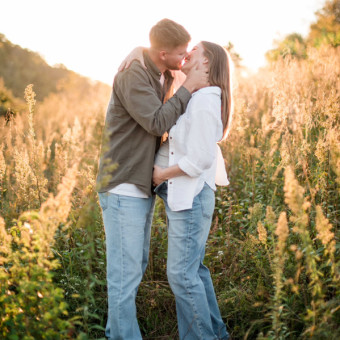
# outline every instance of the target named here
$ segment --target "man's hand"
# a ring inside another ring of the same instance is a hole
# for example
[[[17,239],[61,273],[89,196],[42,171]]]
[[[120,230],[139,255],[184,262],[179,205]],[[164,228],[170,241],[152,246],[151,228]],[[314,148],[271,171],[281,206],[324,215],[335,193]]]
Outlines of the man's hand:
[[[187,75],[187,77],[183,84],[184,87],[191,93],[192,93],[204,87],[210,86],[209,81],[209,79],[208,66],[204,64],[199,64],[197,61],[190,70]]]
[[[120,65],[118,69],[119,72],[129,67],[133,60],[137,60],[141,63],[144,68],[146,68],[144,61],[143,54],[144,47],[137,47],[133,49],[129,54],[123,61]]]

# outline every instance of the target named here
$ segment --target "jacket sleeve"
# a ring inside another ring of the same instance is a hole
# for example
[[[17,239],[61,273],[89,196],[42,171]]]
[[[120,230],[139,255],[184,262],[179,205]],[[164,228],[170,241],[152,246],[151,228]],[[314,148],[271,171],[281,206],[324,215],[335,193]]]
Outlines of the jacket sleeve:
[[[140,125],[149,133],[157,136],[161,136],[173,126],[178,118],[185,110],[191,96],[190,92],[185,87],[180,87],[174,96],[164,104],[160,100],[155,89],[151,85],[145,70],[138,62],[134,62],[127,70],[118,74],[115,80],[114,89],[122,104],[136,122]]]
[[[201,175],[203,171],[211,167],[216,158],[216,144],[218,131],[216,127],[220,126],[217,115],[212,112],[207,108],[193,112],[190,118],[190,128],[186,137],[186,154],[178,161],[178,165],[185,173],[191,177],[197,177]]]

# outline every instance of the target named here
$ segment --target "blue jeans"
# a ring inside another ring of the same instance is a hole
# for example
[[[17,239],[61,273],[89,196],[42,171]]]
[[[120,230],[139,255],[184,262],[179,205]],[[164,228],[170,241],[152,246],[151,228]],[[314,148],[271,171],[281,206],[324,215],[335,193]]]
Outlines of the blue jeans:
[[[136,307],[135,302],[137,291],[148,262],[151,226],[154,207],[155,197],[145,198],[138,198],[108,193],[99,193],[100,204],[102,209],[106,238],[107,270],[108,302],[108,317],[105,334],[109,339],[122,340],[135,340],[142,339],[136,316]]]
[[[215,203],[214,191],[206,184],[200,193],[195,196],[192,209],[180,211],[171,211],[167,204],[167,183],[165,182],[156,188],[156,192],[164,200],[168,221],[168,250],[167,271],[168,281],[175,296],[179,335],[181,340],[195,340],[228,339],[229,335],[221,316],[215,294],[211,277],[209,270],[203,263],[205,252],[205,247],[211,224]]]

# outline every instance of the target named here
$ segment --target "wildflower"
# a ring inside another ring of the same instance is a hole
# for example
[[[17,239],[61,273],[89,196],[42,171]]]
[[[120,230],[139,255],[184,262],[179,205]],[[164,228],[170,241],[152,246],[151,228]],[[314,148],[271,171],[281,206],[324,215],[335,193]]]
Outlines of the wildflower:
[[[280,149],[281,161],[282,165],[288,165],[290,161],[289,147],[289,143],[288,139],[286,135],[283,135],[282,140],[281,148]]]
[[[26,87],[25,92],[25,99],[29,107],[29,111],[32,112],[36,102],[36,100],[34,99],[36,95],[34,91],[33,90],[33,84],[30,84]]]
[[[274,224],[276,219],[276,216],[274,212],[272,207],[271,206],[267,206],[266,209],[266,222],[269,224]]]
[[[288,278],[287,280],[286,278],[285,284],[288,285],[293,285],[294,283],[294,282],[293,278]]]
[[[281,212],[277,225],[277,227],[275,233],[278,237],[278,247],[280,252],[282,252],[289,234],[289,230],[287,221],[286,212]]]
[[[329,222],[329,221],[323,214],[321,206],[317,206],[316,209],[316,227],[318,234],[317,233],[317,238],[321,241],[324,246],[327,246],[334,238],[334,234],[335,233],[331,232],[332,226]],[[332,251],[333,253],[333,247],[331,247]]]
[[[300,260],[303,256],[303,253],[299,250],[297,249],[295,253],[296,260]]]
[[[34,91],[33,90],[33,84],[31,84],[26,87],[25,92],[25,97],[29,110],[28,115],[28,119],[29,125],[28,134],[30,141],[30,142],[33,146],[33,149],[35,146],[35,134],[33,121],[34,107],[35,109],[36,100],[34,99],[36,95]],[[35,150],[32,151],[35,152]]]
[[[16,182],[16,188],[17,204],[26,205],[30,208],[27,202],[33,202],[37,197],[37,193],[34,189],[34,174],[29,161],[29,157],[27,148],[20,152],[15,147],[14,152],[15,169],[14,174]]]
[[[326,161],[327,150],[329,149],[329,143],[325,140],[321,138],[320,138],[317,143],[315,154],[319,161],[319,163],[320,165]]]
[[[258,222],[257,227],[259,241],[263,244],[266,245],[267,241],[267,232],[265,228],[261,222]]]
[[[290,250],[294,252],[295,254],[295,256],[296,260],[300,260],[302,258],[303,254],[300,250],[296,244],[294,244],[290,246]]]
[[[270,138],[270,156],[271,158],[277,150],[278,148],[278,143],[280,139],[281,135],[281,132],[279,132],[275,131]]]
[[[307,201],[305,201],[302,206],[302,208],[305,212],[306,211],[311,207],[311,203]]]
[[[330,153],[331,157],[330,159],[330,163],[333,169],[337,176],[336,180],[339,185],[340,183],[340,144],[339,142],[340,138],[340,134],[339,129],[330,129],[328,133],[328,137],[330,145]]]
[[[285,182],[284,186],[285,196],[285,201],[294,214],[295,215],[299,216],[301,211],[301,207],[304,205],[305,201],[304,195],[305,189],[300,186],[298,182],[295,178],[293,171],[291,167],[287,167],[285,171]],[[308,208],[308,206],[304,206],[304,209]]]
[[[254,236],[250,234],[249,233],[249,237],[253,244],[254,243],[256,246],[259,242],[259,240]]]
[[[290,246],[290,250],[295,252],[298,248],[297,249],[297,245],[294,244]]]
[[[261,218],[263,205],[260,203],[255,203],[254,206],[249,208],[249,212],[248,219],[256,221],[260,219]]]
[[[71,168],[69,169],[67,173],[63,179],[61,184],[58,185],[58,193],[56,197],[51,196],[41,207],[40,212],[42,219],[45,219],[50,225],[52,222],[55,229],[59,223],[65,223],[71,209],[71,195],[76,184],[77,168],[77,163]],[[55,220],[54,224],[52,221]]]

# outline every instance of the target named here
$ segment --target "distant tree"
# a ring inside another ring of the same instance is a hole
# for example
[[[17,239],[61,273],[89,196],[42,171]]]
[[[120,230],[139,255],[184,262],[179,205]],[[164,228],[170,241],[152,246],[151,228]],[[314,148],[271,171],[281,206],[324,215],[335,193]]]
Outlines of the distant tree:
[[[301,35],[297,33],[293,33],[286,36],[284,40],[275,42],[276,47],[266,53],[266,58],[270,61],[275,61],[282,57],[284,58],[289,55],[295,58],[302,59],[306,59],[307,55],[306,49],[307,45],[305,41]]]
[[[6,88],[4,84],[4,82],[2,78],[0,78],[0,117],[2,116],[6,116],[6,114],[9,120],[11,116],[24,109],[25,105],[24,101],[14,97],[11,91]]]
[[[37,53],[20,47],[19,45],[15,45],[8,41],[4,35],[0,33],[0,115],[6,114],[9,109],[15,112],[21,111],[25,89],[28,84],[33,84],[37,95],[36,98],[40,103],[52,95],[64,91],[65,84],[68,84],[70,95],[74,94],[75,91],[85,93],[102,85],[76,73],[68,69],[62,64],[58,64],[53,67],[47,64],[45,60]]]
[[[340,45],[340,0],[327,0],[324,6],[321,10],[316,13],[317,17],[317,22],[311,25],[310,32],[308,38],[308,43],[313,46],[318,47],[323,44],[331,45],[331,46],[335,47]]]
[[[39,54],[23,48],[8,41],[4,35],[0,33],[0,78],[1,76],[7,89],[11,90],[14,96],[19,98],[23,98],[25,89],[28,84],[34,84],[37,95],[37,99],[41,100],[51,92],[55,92],[58,81],[65,77],[70,72],[64,67],[51,67],[46,62]]]
[[[305,40],[299,33],[293,33],[288,35],[281,41],[276,41],[274,44],[275,48],[267,52],[266,55],[267,60],[271,61],[275,61],[281,57],[292,56],[292,57],[302,59],[307,58],[307,47],[309,46],[318,47],[325,44],[335,47],[340,45],[340,0],[327,0],[323,8],[316,12],[317,20],[310,27],[310,32],[307,38]]]

